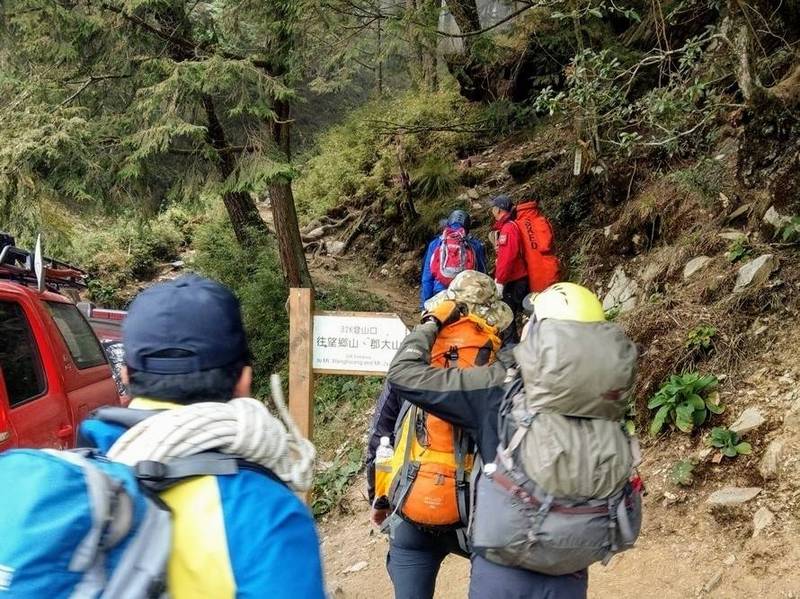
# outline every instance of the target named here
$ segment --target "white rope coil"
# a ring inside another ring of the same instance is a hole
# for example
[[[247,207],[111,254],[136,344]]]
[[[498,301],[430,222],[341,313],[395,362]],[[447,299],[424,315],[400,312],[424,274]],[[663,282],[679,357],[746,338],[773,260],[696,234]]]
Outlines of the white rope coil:
[[[235,398],[226,403],[210,402],[197,403],[159,413],[139,423],[124,433],[108,452],[108,458],[130,465],[143,461],[157,461],[166,463],[175,458],[186,457],[207,451],[216,451],[240,457],[269,469],[296,491],[310,491],[314,471],[315,449],[312,443],[301,434],[286,408],[278,376],[274,374],[271,381],[273,399],[280,417],[276,418],[261,401],[251,398]]]

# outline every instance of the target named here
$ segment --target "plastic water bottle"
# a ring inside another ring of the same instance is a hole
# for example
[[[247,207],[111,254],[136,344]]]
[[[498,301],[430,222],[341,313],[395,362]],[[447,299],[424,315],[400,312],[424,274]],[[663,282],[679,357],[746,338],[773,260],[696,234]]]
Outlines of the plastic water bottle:
[[[383,436],[380,440],[380,444],[376,451],[375,464],[375,497],[377,498],[388,495],[389,487],[391,483],[392,465],[392,461],[394,454],[394,450],[391,445],[389,437]]]

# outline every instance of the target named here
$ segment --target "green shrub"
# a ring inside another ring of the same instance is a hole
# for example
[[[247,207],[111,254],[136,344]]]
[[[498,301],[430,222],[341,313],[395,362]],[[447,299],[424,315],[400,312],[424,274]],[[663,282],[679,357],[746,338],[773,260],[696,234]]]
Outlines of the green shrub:
[[[306,217],[318,215],[348,199],[361,199],[375,197],[390,197],[394,194],[395,179],[399,173],[398,152],[404,157],[405,167],[412,172],[417,172],[428,157],[438,157],[443,161],[454,162],[457,150],[472,138],[472,134],[446,130],[448,125],[473,118],[478,109],[467,102],[453,89],[431,93],[408,92],[391,99],[385,98],[373,101],[352,112],[344,123],[333,127],[321,135],[314,152],[305,162],[296,181],[295,192],[299,212]],[[444,180],[446,187],[459,180],[456,171],[444,172],[440,168],[437,172],[435,190]]]
[[[240,302],[254,366],[254,388],[258,394],[265,395],[269,387],[269,375],[278,369],[286,357],[288,342],[288,317],[285,307],[287,295],[276,249],[272,243],[245,248],[240,247],[235,238],[228,219],[221,216],[197,228],[195,239],[196,255],[192,264],[199,272],[224,284],[233,290]]]
[[[93,222],[93,228],[76,228],[71,249],[63,258],[80,266],[90,272],[89,296],[92,301],[104,306],[123,308],[130,295],[125,288],[136,282],[149,280],[158,273],[159,263],[175,260],[185,243],[185,238],[168,213],[148,221],[123,215],[115,220]]]
[[[754,253],[748,241],[744,238],[739,238],[731,244],[727,253],[726,252],[726,257],[730,262],[735,263],[745,258],[749,257]]]
[[[435,199],[449,195],[455,190],[458,184],[458,176],[452,159],[436,156],[425,157],[412,176],[412,184],[416,195],[426,199]]]
[[[348,488],[351,481],[361,470],[363,461],[361,448],[353,448],[345,455],[337,456],[329,467],[325,468],[316,478],[311,506],[314,516],[319,517],[327,513],[335,507],[339,505]]]
[[[686,459],[674,463],[670,471],[670,479],[675,485],[686,486],[691,486],[694,479],[694,470],[696,465],[692,460]]]
[[[316,516],[323,515],[339,504],[353,478],[360,472],[363,464],[361,434],[353,435],[354,431],[364,430],[371,414],[371,409],[383,385],[382,378],[376,377],[322,376],[317,379],[315,393],[315,441],[320,459],[331,461],[331,465],[324,470],[315,480],[312,504],[312,510]]]
[[[345,276],[338,279],[334,286],[323,288],[317,288],[315,305],[322,310],[360,311],[379,312],[388,310],[388,304],[384,299],[362,288],[362,284],[349,276]]]
[[[793,216],[783,225],[776,230],[775,235],[776,238],[780,238],[783,243],[795,243],[800,241],[800,216]]]
[[[717,334],[717,330],[715,327],[708,325],[699,325],[690,331],[687,336],[686,348],[695,351],[701,351],[706,352],[712,349],[714,344],[713,340]]]
[[[648,402],[648,408],[657,411],[652,421],[650,429],[651,434],[655,435],[659,433],[665,424],[672,423],[680,430],[686,433],[691,433],[694,427],[702,425],[708,417],[709,413],[720,414],[725,410],[718,402],[718,394],[714,392],[718,384],[717,378],[712,375],[702,376],[696,372],[680,375],[673,375]]]
[[[725,427],[714,427],[711,432],[709,442],[711,446],[718,448],[723,455],[730,458],[734,458],[740,455],[748,455],[752,453],[752,446],[746,442],[741,442],[740,437],[736,432],[732,431]]]

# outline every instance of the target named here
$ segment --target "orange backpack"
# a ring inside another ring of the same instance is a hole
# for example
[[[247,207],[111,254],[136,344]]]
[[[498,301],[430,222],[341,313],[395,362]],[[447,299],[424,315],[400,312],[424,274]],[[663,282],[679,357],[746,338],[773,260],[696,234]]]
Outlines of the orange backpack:
[[[410,521],[425,527],[457,527],[466,525],[468,517],[469,480],[474,458],[474,447],[460,428],[407,403],[403,406],[396,430],[396,446],[391,464],[390,487],[387,494],[395,511]],[[468,315],[440,331],[431,351],[431,365],[443,368],[455,367],[462,368],[491,364],[501,344],[496,329],[475,315]]]
[[[560,270],[558,258],[554,254],[554,237],[551,225],[547,218],[539,211],[535,201],[520,204],[517,208],[517,216],[515,221],[521,233],[522,251],[527,267],[529,282],[529,291],[534,292],[540,292],[560,280]]]

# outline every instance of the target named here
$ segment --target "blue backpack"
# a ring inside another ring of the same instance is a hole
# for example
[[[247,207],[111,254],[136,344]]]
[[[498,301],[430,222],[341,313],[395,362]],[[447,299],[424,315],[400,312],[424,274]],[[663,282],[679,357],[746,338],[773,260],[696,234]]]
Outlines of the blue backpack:
[[[162,596],[165,589],[165,572],[171,544],[171,514],[166,508],[148,495],[132,468],[86,453],[63,451],[21,449],[0,453],[0,488],[7,490],[0,517],[0,595],[22,599],[49,597],[53,599],[112,597],[116,599],[153,598]]]
[[[171,512],[154,494],[192,476],[236,474],[240,461],[236,457],[213,453],[205,453],[164,463],[143,461],[133,467],[111,461],[90,450],[67,451],[20,449],[0,453],[0,489],[5,490],[0,515],[0,596],[18,599],[152,599],[166,597],[166,570],[171,547]]]

